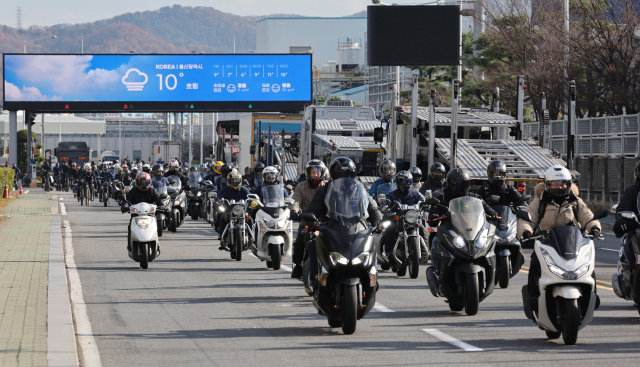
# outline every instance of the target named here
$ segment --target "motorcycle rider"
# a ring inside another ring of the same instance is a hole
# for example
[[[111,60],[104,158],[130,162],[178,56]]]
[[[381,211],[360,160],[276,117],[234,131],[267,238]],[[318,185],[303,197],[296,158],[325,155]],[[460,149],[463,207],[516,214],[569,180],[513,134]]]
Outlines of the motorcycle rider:
[[[152,180],[157,180],[161,182],[166,186],[170,185],[169,184],[168,180],[164,175],[164,167],[160,164],[156,163],[152,168]]]
[[[62,162],[62,166],[60,169],[61,179],[63,183],[63,187],[67,187],[68,185],[68,176],[70,169],[67,159]]]
[[[244,175],[242,176],[243,180],[243,185],[247,185],[248,186],[249,179],[253,177],[253,170],[251,167],[247,166],[244,170]]]
[[[460,168],[456,168],[449,171],[446,177],[446,185],[443,189],[441,194],[434,195],[433,197],[439,200],[442,206],[448,207],[451,200],[457,198],[466,196],[481,199],[478,194],[470,192],[471,180],[469,174]],[[437,236],[435,236],[432,245],[432,261],[436,271],[436,275],[440,276],[440,270],[441,258]],[[430,208],[429,215],[430,220],[444,216],[447,210],[439,206],[434,205]],[[493,218],[497,218],[497,214],[490,206],[483,202],[483,207],[486,215]],[[437,227],[441,220],[428,222],[431,227]],[[449,220],[447,218],[442,220]]]
[[[638,217],[640,217],[640,212],[638,208],[637,201],[638,196],[640,193],[640,160],[634,170],[635,181],[633,185],[626,189],[616,209],[616,214],[622,212],[633,212]],[[616,221],[613,227],[613,232],[617,238],[621,238],[627,233],[634,231],[640,227],[636,223],[623,221],[616,216]],[[619,262],[624,261],[623,257],[627,259],[631,266],[636,265],[636,260],[634,255],[633,242],[633,237],[628,235],[623,246],[623,254],[620,255]]]
[[[430,166],[429,171],[429,175],[427,179],[421,186],[419,192],[425,196],[426,190],[431,190],[432,194],[438,190],[443,190],[446,179],[446,171],[445,167],[442,163],[436,162]]]
[[[261,181],[262,179],[262,171],[264,170],[265,166],[262,162],[258,162],[254,164],[254,176],[250,178],[248,182],[251,191],[263,183]]]
[[[151,168],[149,164],[143,164],[142,167],[142,172],[151,174]]]
[[[500,198],[499,202],[490,202],[490,205],[504,205],[508,206],[519,202],[522,196],[513,186],[506,184],[507,167],[505,163],[499,160],[494,160],[489,163],[487,169],[488,184],[479,188],[477,192],[484,201],[488,201],[490,196],[499,196]]]
[[[44,186],[45,179],[48,183],[49,182],[48,177],[49,171],[50,173],[50,168],[49,164],[46,159],[42,164],[41,167],[40,173],[41,181],[43,182],[43,186]],[[48,188],[51,189],[51,187]]]
[[[377,200],[379,194],[387,195],[391,192],[390,188],[385,187],[379,189],[378,187],[385,184],[394,183],[395,185],[396,164],[389,159],[384,159],[386,160],[382,161],[379,167],[379,173],[381,177],[375,181],[371,186],[369,192],[369,196],[376,200]]]
[[[235,200],[235,201],[246,200],[250,193],[248,189],[242,185],[242,176],[236,171],[234,170],[227,174],[227,185],[219,191],[218,200],[224,199],[228,201]],[[219,241],[223,232],[229,222],[226,215],[221,215],[218,220],[217,227],[217,231],[219,235]]]
[[[326,215],[329,209],[325,204],[325,198],[329,189],[334,181],[343,178],[356,178],[357,170],[355,163],[351,159],[344,157],[339,157],[332,162],[329,168],[329,173],[332,181],[325,185],[317,189],[305,213],[312,213],[321,222],[327,222],[327,227],[331,228],[333,223]],[[378,207],[373,198],[369,197],[369,204],[367,208],[368,214],[367,220],[371,226],[377,227],[383,217]],[[317,258],[316,251],[316,246],[309,246],[310,274],[312,280],[316,280],[318,272]],[[395,165],[393,165],[393,173],[395,173]],[[387,168],[391,167],[389,164]],[[349,192],[347,189],[345,192]]]
[[[396,176],[396,181],[397,189],[391,192],[386,198],[389,205],[389,211],[394,211],[398,213],[395,205],[399,204],[404,205],[415,205],[425,200],[424,196],[414,189],[412,189],[413,183],[413,175],[407,171],[400,171]],[[398,226],[398,222],[395,220],[391,220],[390,223],[385,231],[384,240],[385,251],[388,257],[389,263],[393,268],[394,272],[397,271],[395,262],[392,256],[389,256],[393,250],[397,238]],[[420,235],[424,237],[425,231],[420,224]]]
[[[130,185],[133,181],[133,179],[131,177],[131,173],[128,168],[124,168],[123,171],[122,177],[122,181],[125,186],[130,186]]]
[[[279,185],[279,175],[277,170],[274,166],[269,166],[264,169],[262,173],[263,179],[263,184],[259,185],[256,189],[254,189],[252,193],[258,195],[262,202],[262,187],[269,185]],[[284,189],[284,197],[289,198],[288,192]]]
[[[318,188],[324,186],[328,180],[328,171],[326,166],[321,160],[313,159],[306,164],[304,172],[305,180],[301,182],[296,186],[292,197],[295,201],[292,211],[297,213],[307,211],[309,205],[314,195]],[[304,234],[302,230],[306,224],[304,220],[300,220],[298,233],[293,245],[293,252],[292,257],[293,267],[291,277],[298,279],[302,277],[302,264],[304,253]]]
[[[600,236],[601,223],[597,220],[592,221],[593,213],[581,199],[577,197],[578,189],[572,183],[572,177],[568,169],[560,165],[554,165],[547,170],[544,175],[544,182],[537,185],[535,189],[536,193],[540,192],[526,210],[530,215],[532,220],[539,225],[539,230],[543,231],[557,226],[574,225],[583,228],[596,238]],[[539,260],[534,250],[531,257],[528,281],[528,290],[530,298],[530,306],[534,311],[538,311],[538,299],[540,295],[538,284],[541,274],[541,269]],[[534,234],[534,224],[518,219],[518,235],[522,241],[527,240]],[[596,298],[596,309],[599,304],[599,298]],[[595,270],[592,275],[595,280]]]
[[[216,167],[212,165],[212,166],[209,167],[209,174],[204,177],[204,181],[211,181],[212,184],[215,184],[216,179],[219,175]]]
[[[408,171],[413,177],[413,184],[411,188],[411,190],[417,190],[419,191],[422,185],[421,178],[422,180],[422,171],[417,167],[411,167]]]
[[[216,181],[214,185],[217,191],[219,192],[223,189],[222,188],[226,187],[228,180],[228,175],[234,170],[231,164],[225,163],[220,168],[221,175],[217,177]]]
[[[129,206],[138,204],[143,202],[160,206],[164,205],[158,192],[152,186],[151,176],[148,173],[142,172],[136,176],[135,185],[127,194],[125,203],[121,206],[121,212],[125,213],[129,211]],[[130,242],[131,228],[131,222],[133,219],[131,217],[128,228],[128,234],[127,249],[130,253],[131,250],[129,242]],[[158,254],[160,254],[160,249],[158,245]]]
[[[169,164],[169,171],[168,171],[163,175],[168,178],[170,176],[176,176],[180,179],[181,183],[182,186],[184,190],[189,190],[190,188],[188,181],[188,180],[183,174],[178,171],[179,165],[178,161],[174,159],[172,159]],[[143,171],[145,166],[150,169],[149,165],[145,164],[143,167]]]

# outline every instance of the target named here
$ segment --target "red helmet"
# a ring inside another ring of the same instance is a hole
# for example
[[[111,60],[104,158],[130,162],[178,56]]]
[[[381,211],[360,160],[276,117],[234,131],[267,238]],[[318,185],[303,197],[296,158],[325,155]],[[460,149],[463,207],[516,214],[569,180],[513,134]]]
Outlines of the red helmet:
[[[137,174],[135,181],[136,186],[139,190],[144,191],[148,191],[152,186],[151,176],[147,173],[145,172],[141,172]]]

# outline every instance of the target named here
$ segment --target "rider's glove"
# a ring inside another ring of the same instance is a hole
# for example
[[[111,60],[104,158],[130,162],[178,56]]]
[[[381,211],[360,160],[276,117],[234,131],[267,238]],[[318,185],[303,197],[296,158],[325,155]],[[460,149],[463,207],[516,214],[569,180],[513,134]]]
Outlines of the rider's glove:
[[[532,234],[530,231],[526,230],[525,230],[522,235],[522,239],[525,240],[529,240],[527,239],[531,238]]]
[[[121,208],[121,212],[124,213],[128,212],[129,210],[128,206],[127,205],[123,205]]]
[[[597,228],[592,228],[592,229],[590,233],[594,238],[599,238],[600,236],[600,229],[596,227]]]
[[[493,218],[498,218],[498,214],[495,210],[491,209],[489,209],[486,213],[487,215]]]
[[[252,201],[250,205],[251,205],[252,208],[254,208],[258,207],[258,203],[256,201]]]

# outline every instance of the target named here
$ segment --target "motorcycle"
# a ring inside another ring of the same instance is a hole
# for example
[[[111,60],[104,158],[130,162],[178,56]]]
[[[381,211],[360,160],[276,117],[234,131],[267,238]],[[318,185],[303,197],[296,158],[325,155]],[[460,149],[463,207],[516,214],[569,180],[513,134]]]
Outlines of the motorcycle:
[[[186,192],[186,194],[188,201],[188,214],[191,216],[192,220],[198,220],[200,213],[200,198],[202,194],[200,190],[200,182],[202,182],[202,178],[199,172],[190,172],[188,177],[191,190]]]
[[[507,288],[509,284],[510,279],[518,273],[525,260],[520,241],[516,238],[517,230],[517,219],[515,215],[515,207],[529,199],[528,195],[523,196],[520,201],[512,206],[502,205],[491,205],[500,201],[500,196],[493,195],[488,198],[487,202],[498,215],[500,219],[493,219],[489,221],[496,227],[495,236],[496,243],[495,250],[497,262],[496,267],[496,275],[494,285],[499,284],[501,288]]]
[[[169,183],[167,187],[167,192],[171,199],[173,203],[172,208],[170,213],[171,223],[169,227],[169,232],[176,232],[177,228],[181,226],[184,220],[186,213],[186,195],[182,189],[181,180],[176,176],[168,176],[167,179]]]
[[[362,183],[352,178],[341,178],[331,182],[324,203],[329,210],[327,214],[330,220],[327,225],[317,226],[316,216],[310,213],[302,214],[302,218],[308,223],[311,231],[321,230],[321,234],[316,240],[318,267],[318,280],[313,287],[314,305],[320,314],[326,316],[331,327],[342,327],[344,334],[351,334],[355,332],[358,320],[364,317],[374,306],[378,285],[377,281],[376,250],[372,233],[374,228],[367,225],[369,197]]]
[[[221,245],[220,250],[229,251],[231,258],[241,262],[242,256],[242,252],[250,247],[253,239],[255,236],[248,223],[249,219],[246,207],[250,201],[258,201],[257,195],[252,194],[250,198],[252,200],[228,201],[225,199],[221,199],[218,204],[218,210],[230,220],[225,228],[221,236]]]
[[[129,211],[131,213],[130,228],[130,234],[128,239],[128,243],[130,248],[129,257],[133,260],[140,263],[140,269],[148,269],[148,263],[157,258],[160,253],[155,211],[156,213],[157,205],[145,203],[140,203],[135,205],[130,206]]]
[[[101,200],[106,208],[108,205],[109,198],[111,195],[111,186],[108,180],[107,179],[103,179],[101,185]]]
[[[162,201],[162,206],[157,208],[156,213],[156,219],[159,223],[158,224],[158,232],[159,236],[162,236],[164,230],[169,230],[172,222],[171,214],[173,205],[173,201],[168,194],[168,187],[165,183],[162,176],[152,176],[152,184],[154,188],[160,194],[160,198]],[[132,182],[132,186],[134,185]]]
[[[414,205],[399,204],[398,202],[393,202],[388,206],[383,208],[383,212],[393,211],[387,214],[394,215],[388,219],[398,221],[398,236],[391,253],[386,255],[388,257],[392,256],[397,268],[394,267],[398,276],[405,276],[408,268],[410,277],[415,280],[419,274],[419,266],[427,261],[431,255],[427,245],[421,235],[419,230],[420,226],[419,224],[423,217],[422,207],[421,203]]]
[[[480,303],[493,292],[496,263],[494,234],[496,228],[486,220],[483,205],[480,199],[465,196],[450,200],[449,207],[441,205],[439,199],[433,198],[426,200],[427,205],[439,206],[447,210],[445,216],[427,221],[441,221],[437,229],[438,250],[441,256],[439,277],[433,265],[427,268],[427,281],[431,292],[434,297],[445,297],[451,311],[464,311],[469,315],[477,314]],[[448,217],[448,222],[442,220]]]
[[[640,313],[640,283],[640,271],[638,267],[640,263],[640,230],[636,230],[626,233],[623,237],[619,256],[618,269],[617,273],[613,274],[612,282],[614,293],[620,298],[627,300],[632,300]],[[621,220],[630,224],[636,224],[636,228],[640,227],[640,223],[635,213],[630,211],[626,211],[617,213],[617,217]],[[640,205],[640,194],[637,199],[637,205]]]
[[[50,172],[46,172],[43,178],[42,176],[41,178],[43,186],[45,192],[47,192],[51,191],[55,184],[55,182],[53,178],[53,174]]]
[[[595,247],[593,241],[593,236],[583,234],[580,228],[572,226],[558,226],[546,231],[539,231],[539,235],[529,238],[535,241],[534,250],[540,262],[541,268],[541,276],[538,282],[540,291],[538,302],[538,313],[534,312],[530,307],[528,285],[523,286],[522,295],[525,315],[544,330],[549,339],[557,339],[562,335],[565,344],[572,345],[576,343],[578,332],[592,321],[597,299],[595,292],[595,280],[592,276],[595,266]],[[519,219],[536,224],[531,218],[530,214],[524,210],[517,210],[516,215]],[[607,208],[596,211],[592,220],[601,219],[608,215]]]
[[[267,262],[267,267],[276,270],[280,270],[282,258],[291,256],[293,240],[292,235],[292,222],[290,219],[290,208],[287,206],[293,204],[293,200],[284,198],[284,188],[279,185],[270,185],[262,187],[262,192],[263,202],[256,201],[260,207],[255,216],[256,221],[255,226],[257,230],[257,236],[253,252],[256,257]],[[252,194],[251,198],[257,201],[257,196]]]

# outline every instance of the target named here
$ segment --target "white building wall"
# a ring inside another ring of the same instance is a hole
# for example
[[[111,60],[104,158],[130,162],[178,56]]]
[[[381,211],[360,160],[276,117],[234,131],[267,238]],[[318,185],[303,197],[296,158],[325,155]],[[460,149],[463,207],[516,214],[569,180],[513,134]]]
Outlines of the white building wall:
[[[267,18],[256,22],[256,51],[260,53],[289,53],[290,46],[311,46],[313,53],[313,64],[318,70],[330,60],[335,60],[338,47],[338,40],[348,38],[361,39],[364,44],[367,25],[367,17],[349,17],[347,18]],[[360,51],[360,60],[365,60],[364,47]]]

